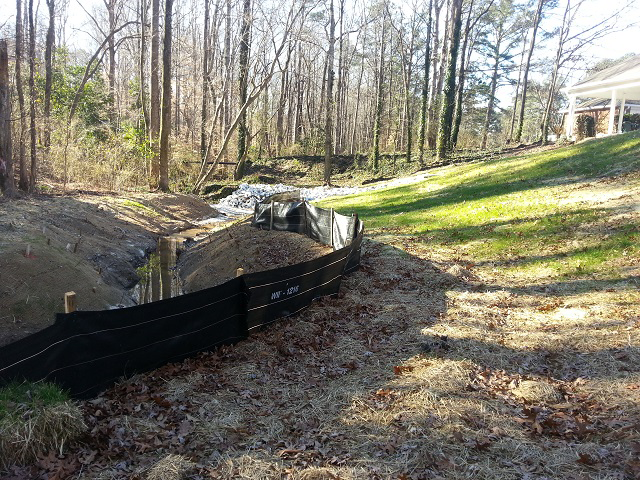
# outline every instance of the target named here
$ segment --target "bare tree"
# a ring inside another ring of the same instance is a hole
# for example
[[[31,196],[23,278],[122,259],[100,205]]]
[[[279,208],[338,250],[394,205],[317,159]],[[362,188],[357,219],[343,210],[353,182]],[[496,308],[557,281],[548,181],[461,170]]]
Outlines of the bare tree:
[[[373,138],[373,170],[377,172],[379,170],[380,152],[380,140],[384,92],[384,78],[385,50],[386,40],[385,36],[386,30],[386,4],[383,8],[381,28],[381,37],[379,51],[377,78],[375,116]]]
[[[248,88],[248,77],[249,59],[250,37],[251,7],[251,0],[243,0],[243,11],[242,24],[240,32],[239,67],[239,99],[241,106],[247,101]],[[240,114],[238,129],[238,141],[237,162],[234,177],[237,180],[241,179],[243,175],[247,152],[249,134],[247,124],[247,115],[245,110]]]
[[[213,117],[211,121],[211,127],[205,160],[202,164],[201,170],[193,190],[198,192],[215,171],[224,155],[232,136],[238,127],[241,115],[256,101],[264,90],[268,86],[280,63],[280,58],[285,47],[289,44],[291,33],[301,14],[304,10],[299,4],[297,7],[293,6],[286,18],[282,33],[269,35],[274,48],[274,52],[268,64],[263,66],[265,74],[257,81],[252,83],[252,87],[244,104],[240,105],[239,110],[225,132],[217,153],[209,164],[213,147],[213,132],[221,112],[224,101],[224,96],[219,100]],[[280,40],[279,46],[274,43],[276,38]],[[226,85],[223,84],[222,90],[226,90]],[[227,76],[225,83],[229,80]]]
[[[165,192],[169,191],[169,154],[170,146],[169,139],[171,131],[171,107],[172,103],[171,80],[172,26],[173,0],[165,0],[164,34],[163,51],[162,113],[161,126],[160,134],[159,165],[160,174],[159,185],[160,190]]]
[[[51,105],[52,72],[53,52],[55,36],[55,0],[46,0],[49,16],[49,21],[46,39],[45,60],[45,81],[44,104],[44,115],[45,125],[43,138],[43,142],[47,155],[51,142],[51,121],[50,117]]]
[[[425,41],[425,54],[422,84],[421,99],[421,111],[418,142],[419,158],[419,164],[424,166],[425,141],[427,125],[427,110],[429,94],[429,86],[431,62],[431,45],[432,15],[433,0],[429,0],[427,26]]]
[[[153,153],[152,155],[150,169],[150,184],[151,188],[156,188],[159,186],[160,176],[159,155],[158,144],[160,129],[160,80],[159,71],[160,63],[159,59],[160,33],[159,25],[160,5],[160,0],[152,0],[151,42],[151,55],[150,96],[151,106],[150,111],[149,138]]]
[[[329,13],[329,43],[327,57],[326,115],[325,128],[324,159],[324,185],[330,185],[331,181],[331,176],[333,148],[333,119],[335,106],[333,93],[334,79],[334,61],[335,39],[335,29],[336,25],[334,13],[334,1],[330,0]]]
[[[29,185],[28,170],[26,160],[26,151],[25,138],[27,131],[27,121],[26,123],[27,113],[25,107],[22,72],[22,66],[24,42],[23,27],[22,0],[16,0],[16,25],[15,68],[15,82],[18,101],[20,121],[19,146],[18,150],[19,166],[19,188],[24,191],[28,191]]]
[[[575,32],[576,21],[581,7],[585,4],[585,0],[578,0],[574,2],[567,0],[563,16],[563,20],[558,32],[558,46],[556,51],[550,83],[541,125],[541,141],[544,145],[547,141],[550,124],[552,106],[558,93],[559,83],[559,71],[566,63],[575,60],[580,50],[586,46],[592,44],[597,40],[615,31],[615,24],[622,13],[631,7],[632,2],[627,3],[623,8],[604,17],[594,24]]]
[[[522,93],[520,101],[520,107],[518,127],[515,137],[515,142],[520,143],[522,135],[527,91],[528,87],[528,76],[531,63],[531,60],[535,46],[537,33],[542,17],[542,12],[545,5],[549,0],[538,0],[533,22],[532,25],[532,35],[526,62],[524,67],[522,85]]]
[[[7,42],[3,38],[0,42],[0,189],[4,192],[5,196],[12,196],[14,192],[14,174],[12,150],[11,106],[8,55]]]
[[[455,79],[457,59],[460,40],[461,28],[461,20],[462,0],[452,0],[451,6],[452,10],[451,19],[452,23],[448,63],[444,87],[442,108],[440,118],[440,126],[438,134],[437,153],[437,158],[441,159],[445,157],[447,153],[451,148],[451,136],[455,98]]]
[[[36,103],[37,95],[35,87],[35,79],[36,67],[35,63],[36,53],[36,34],[35,21],[33,7],[33,0],[29,0],[28,12],[29,26],[29,86],[30,108],[30,153],[31,159],[29,183],[29,191],[34,193],[37,179],[37,164],[36,133]]]

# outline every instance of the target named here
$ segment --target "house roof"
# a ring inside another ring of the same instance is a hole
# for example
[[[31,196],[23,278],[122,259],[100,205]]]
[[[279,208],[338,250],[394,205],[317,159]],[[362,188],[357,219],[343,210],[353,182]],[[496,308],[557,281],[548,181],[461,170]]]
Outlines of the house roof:
[[[618,64],[595,73],[567,88],[566,93],[570,95],[574,95],[585,98],[611,98],[613,89],[617,92],[617,97],[636,100],[640,100],[640,55],[636,55]]]
[[[575,112],[580,112],[600,110],[609,110],[611,105],[611,98],[596,98],[583,101],[576,105]],[[625,100],[625,107],[640,107],[640,100]],[[568,108],[564,108],[557,111],[560,113],[568,113],[569,109]],[[622,101],[618,100],[616,103],[616,107],[620,107]]]

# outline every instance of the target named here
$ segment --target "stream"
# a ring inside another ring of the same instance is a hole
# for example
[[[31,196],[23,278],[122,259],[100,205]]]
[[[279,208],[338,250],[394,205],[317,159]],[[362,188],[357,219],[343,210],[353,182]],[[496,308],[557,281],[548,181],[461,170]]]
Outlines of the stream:
[[[173,297],[183,294],[182,284],[177,266],[177,261],[180,254],[188,245],[201,240],[224,227],[236,218],[223,215],[218,217],[214,217],[201,222],[201,226],[191,228],[177,232],[169,236],[159,237],[156,251],[150,254],[147,263],[137,269],[140,280],[131,290],[131,294],[136,304],[143,304]]]

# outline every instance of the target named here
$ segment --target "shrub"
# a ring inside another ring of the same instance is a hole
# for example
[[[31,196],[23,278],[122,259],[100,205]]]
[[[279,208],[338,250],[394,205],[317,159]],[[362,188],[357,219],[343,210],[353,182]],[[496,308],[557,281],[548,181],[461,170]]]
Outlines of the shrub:
[[[581,140],[585,138],[594,137],[596,136],[595,121],[593,117],[589,115],[581,114],[576,117],[576,139]]]

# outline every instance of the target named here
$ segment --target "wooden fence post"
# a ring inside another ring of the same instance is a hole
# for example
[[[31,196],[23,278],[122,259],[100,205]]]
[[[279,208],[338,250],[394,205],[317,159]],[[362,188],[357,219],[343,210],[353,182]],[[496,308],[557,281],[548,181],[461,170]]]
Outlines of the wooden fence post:
[[[238,277],[244,274],[244,269],[240,267],[241,268],[237,268],[236,273],[236,277]]]
[[[71,313],[75,311],[76,311],[76,295],[75,291],[65,292],[64,297],[65,313]]]

